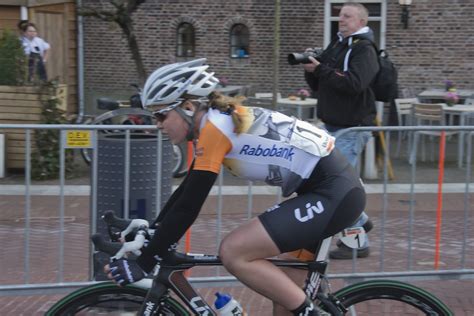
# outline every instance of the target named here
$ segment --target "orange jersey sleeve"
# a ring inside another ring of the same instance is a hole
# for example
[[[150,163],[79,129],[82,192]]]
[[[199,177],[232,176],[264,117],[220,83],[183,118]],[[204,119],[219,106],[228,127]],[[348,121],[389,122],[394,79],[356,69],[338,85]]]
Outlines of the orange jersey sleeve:
[[[214,124],[208,121],[200,132],[199,139],[196,148],[196,156],[194,166],[194,170],[210,171],[218,174],[223,161],[226,154],[231,150],[232,146],[231,142],[226,135],[221,132]]]

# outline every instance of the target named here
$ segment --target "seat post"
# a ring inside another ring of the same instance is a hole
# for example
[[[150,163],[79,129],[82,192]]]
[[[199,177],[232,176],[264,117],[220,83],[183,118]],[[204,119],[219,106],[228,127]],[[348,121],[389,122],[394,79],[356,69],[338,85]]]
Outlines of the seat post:
[[[315,260],[318,261],[323,261],[327,260],[328,255],[331,242],[333,237],[332,236],[325,238],[320,244],[318,248],[318,249]]]

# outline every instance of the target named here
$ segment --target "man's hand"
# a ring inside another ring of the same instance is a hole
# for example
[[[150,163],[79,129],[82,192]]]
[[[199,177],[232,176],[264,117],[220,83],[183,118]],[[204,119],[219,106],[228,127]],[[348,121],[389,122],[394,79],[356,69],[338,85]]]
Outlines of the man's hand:
[[[130,261],[125,259],[120,259],[113,262],[108,265],[104,266],[104,272],[107,273],[108,278],[111,279],[120,286],[124,286],[128,284],[136,282],[144,278],[146,275],[139,265],[134,261]]]
[[[303,64],[303,66],[306,72],[314,72],[316,68],[320,65],[320,62],[318,61],[313,57],[309,56],[308,59],[312,62],[308,64]]]

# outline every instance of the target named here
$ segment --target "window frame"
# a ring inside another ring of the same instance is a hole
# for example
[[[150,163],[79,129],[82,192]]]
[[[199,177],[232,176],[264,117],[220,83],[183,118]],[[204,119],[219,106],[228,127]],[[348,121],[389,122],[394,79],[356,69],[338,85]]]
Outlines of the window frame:
[[[232,59],[246,59],[250,57],[250,30],[248,26],[243,23],[236,23],[231,26],[229,33],[229,57]],[[239,38],[233,31],[238,27],[242,27],[246,32],[246,34],[240,34]],[[240,49],[244,49],[244,54],[234,54],[234,51],[239,51]],[[239,43],[244,43],[239,45],[232,42],[234,38]],[[240,40],[239,39],[240,36],[245,36],[247,37]],[[246,55],[245,53],[246,50]]]
[[[193,24],[188,22],[182,22],[178,24],[176,31],[176,57],[188,58],[189,57],[195,57],[196,51],[196,42],[195,29]],[[186,36],[189,30],[190,43],[187,38]],[[184,32],[180,32],[185,26],[186,28]],[[191,48],[191,53],[188,55],[189,47]],[[180,48],[182,52],[180,55]]]

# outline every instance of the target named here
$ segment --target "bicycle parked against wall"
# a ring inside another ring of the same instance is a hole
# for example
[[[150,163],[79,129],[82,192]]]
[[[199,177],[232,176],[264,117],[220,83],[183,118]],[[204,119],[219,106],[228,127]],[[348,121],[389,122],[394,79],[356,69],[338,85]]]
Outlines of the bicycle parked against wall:
[[[111,282],[102,282],[74,291],[54,304],[46,314],[46,316],[137,313],[137,315],[216,315],[216,313],[208,304],[193,288],[185,276],[185,271],[195,266],[221,266],[222,263],[216,255],[192,255],[175,252],[157,266],[153,278],[144,279],[131,285],[120,287]],[[326,274],[328,253],[332,236],[322,241],[316,251],[317,256],[314,261],[304,262],[293,260],[270,259],[272,263],[280,267],[290,267],[308,270],[304,291],[314,301],[321,315],[362,315],[368,301],[374,306],[375,301],[385,304],[389,302],[397,301],[397,307],[411,315],[432,315],[447,316],[453,314],[446,305],[433,295],[426,291],[410,284],[389,280],[376,280],[362,282],[350,285],[332,293]],[[101,235],[95,235],[92,239],[97,250],[113,255],[112,259],[119,259],[129,252],[138,253],[148,236],[153,235],[153,230],[148,228],[148,222],[144,220],[129,220],[117,218],[111,210],[103,216],[109,228],[109,233],[112,241],[106,241]],[[341,237],[350,239],[348,244],[364,237],[365,231],[360,227],[354,235],[354,228],[351,228],[352,233]],[[115,241],[125,237],[129,238],[131,234],[135,236],[132,241],[121,244]],[[113,232],[114,227],[123,231],[118,233]],[[180,300],[175,299],[176,295]]]
[[[134,94],[128,102],[115,100],[108,98],[97,98],[97,108],[100,110],[108,110],[97,117],[86,119],[82,124],[101,125],[156,125],[155,119],[150,112],[142,109],[139,94]],[[172,145],[173,151],[172,176],[175,178],[183,177],[187,172],[185,168],[186,154],[185,148],[178,145]],[[85,162],[89,165],[92,159],[92,149],[88,148],[81,149],[81,154]],[[123,133],[125,132],[122,130],[99,130],[100,134]],[[143,133],[143,130],[135,132],[133,130],[132,133]]]

